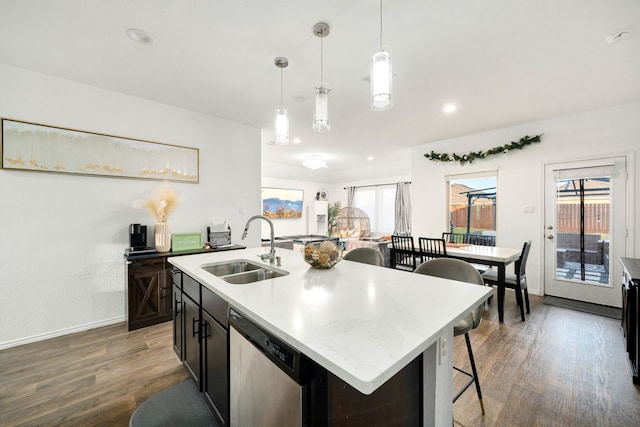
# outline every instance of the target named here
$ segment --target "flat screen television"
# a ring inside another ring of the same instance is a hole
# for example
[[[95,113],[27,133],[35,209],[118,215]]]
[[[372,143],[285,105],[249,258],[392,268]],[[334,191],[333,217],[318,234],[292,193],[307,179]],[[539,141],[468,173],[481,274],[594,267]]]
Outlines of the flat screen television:
[[[296,189],[287,189],[262,187],[261,191],[262,197],[262,211],[263,215],[271,219],[290,219],[301,218],[302,214],[304,190]]]

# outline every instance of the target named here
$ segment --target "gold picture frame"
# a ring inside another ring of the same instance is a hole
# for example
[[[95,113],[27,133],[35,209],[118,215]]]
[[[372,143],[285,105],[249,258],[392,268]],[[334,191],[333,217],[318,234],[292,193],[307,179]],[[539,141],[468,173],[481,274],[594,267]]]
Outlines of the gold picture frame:
[[[10,119],[1,118],[0,153],[2,157],[1,168],[6,169],[86,175],[195,183],[199,183],[199,149],[65,128]]]

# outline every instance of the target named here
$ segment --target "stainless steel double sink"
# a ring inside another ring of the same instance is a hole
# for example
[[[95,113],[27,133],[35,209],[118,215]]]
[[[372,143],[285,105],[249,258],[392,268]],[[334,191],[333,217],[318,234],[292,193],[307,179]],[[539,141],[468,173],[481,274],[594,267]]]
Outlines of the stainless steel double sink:
[[[222,279],[231,284],[246,284],[255,282],[284,276],[290,273],[265,264],[244,259],[238,259],[203,265],[201,268],[210,273]]]

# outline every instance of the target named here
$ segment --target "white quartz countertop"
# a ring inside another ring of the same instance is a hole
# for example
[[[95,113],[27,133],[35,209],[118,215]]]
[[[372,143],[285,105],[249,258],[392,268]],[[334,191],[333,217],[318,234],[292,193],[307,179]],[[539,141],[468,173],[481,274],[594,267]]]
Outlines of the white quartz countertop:
[[[267,247],[175,257],[168,259],[172,264],[229,302],[232,307],[280,338],[364,394],[370,394],[435,342],[441,334],[465,316],[468,311],[491,295],[491,288],[343,260],[330,270],[315,270],[305,263],[300,252],[277,248],[277,254],[283,260],[280,269],[290,272],[287,276],[241,285],[230,284],[202,269],[205,265],[227,260],[246,259],[255,262],[262,262],[257,254],[269,252]]]

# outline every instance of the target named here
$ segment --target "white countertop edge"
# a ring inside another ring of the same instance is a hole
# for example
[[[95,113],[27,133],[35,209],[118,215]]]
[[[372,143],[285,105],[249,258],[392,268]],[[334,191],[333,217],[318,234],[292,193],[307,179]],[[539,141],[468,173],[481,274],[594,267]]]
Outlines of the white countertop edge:
[[[492,288],[465,284],[465,286],[472,286],[476,296],[469,299],[468,308],[460,311],[437,329],[410,349],[405,349],[402,357],[397,357],[391,362],[387,361],[383,368],[377,369],[365,375],[358,375],[342,364],[311,347],[302,340],[284,330],[266,316],[256,312],[243,296],[252,289],[265,291],[274,286],[274,281],[282,283],[283,279],[300,280],[300,271],[323,274],[326,270],[315,271],[302,261],[302,254],[294,251],[278,249],[278,255],[283,257],[283,267],[277,267],[291,273],[287,276],[259,282],[248,285],[232,285],[203,270],[200,266],[209,263],[239,259],[247,259],[261,263],[257,255],[268,251],[268,248],[255,248],[242,250],[182,256],[168,259],[170,263],[176,266],[209,289],[223,298],[233,307],[257,324],[280,338],[332,373],[364,394],[370,394],[383,384],[438,340],[443,332],[451,328],[468,313],[470,309],[487,300],[492,295]],[[357,269],[383,268],[359,264]],[[397,274],[414,274],[385,268]],[[352,263],[343,260],[339,265]],[[459,282],[446,281],[455,284]]]

